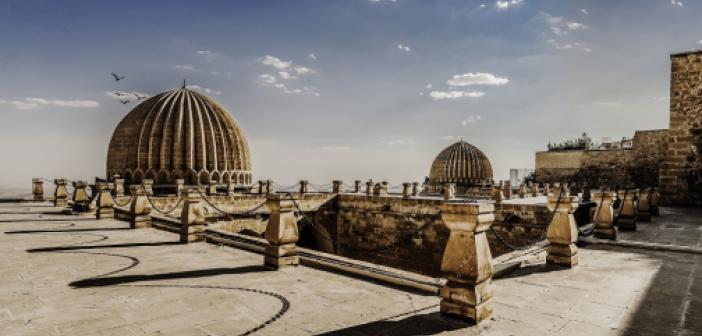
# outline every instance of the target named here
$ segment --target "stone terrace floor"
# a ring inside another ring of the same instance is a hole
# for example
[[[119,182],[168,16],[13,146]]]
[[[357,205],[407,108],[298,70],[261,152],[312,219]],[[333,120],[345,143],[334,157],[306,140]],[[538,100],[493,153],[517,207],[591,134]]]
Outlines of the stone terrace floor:
[[[637,226],[637,231],[619,231],[619,239],[626,240],[650,243],[671,244],[681,246],[688,246],[702,248],[702,208],[698,207],[680,208],[670,208],[662,207],[660,217],[652,217],[652,222],[639,222]]]
[[[443,319],[438,313],[439,298],[405,291],[339,274],[303,267],[281,271],[269,271],[262,267],[262,256],[231,248],[202,243],[186,245],[177,244],[177,235],[153,229],[129,230],[128,223],[49,213],[58,210],[45,204],[0,204],[0,335],[261,335],[432,335],[702,335],[702,255],[592,246],[580,250],[580,265],[573,269],[552,269],[539,264],[524,267],[494,282],[494,318],[478,327]],[[662,212],[679,214],[666,220],[669,225],[681,225],[678,218],[691,225],[696,223],[686,219],[688,209],[668,209]]]

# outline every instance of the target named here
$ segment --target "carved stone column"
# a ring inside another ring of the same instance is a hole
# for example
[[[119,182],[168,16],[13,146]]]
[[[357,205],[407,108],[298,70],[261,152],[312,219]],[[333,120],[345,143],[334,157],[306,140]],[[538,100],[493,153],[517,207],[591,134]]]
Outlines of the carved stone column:
[[[443,186],[442,193],[445,201],[455,199],[456,185],[452,183],[444,183]]]
[[[63,207],[67,206],[68,202],[68,193],[66,187],[68,183],[68,179],[55,179],[54,182],[56,186],[54,193],[54,207]]]
[[[152,211],[144,189],[141,185],[130,185],[130,192],[132,196],[130,205],[129,206],[130,228],[134,229],[137,228],[143,228],[150,227],[150,220],[149,213]]]
[[[650,212],[652,216],[659,216],[659,192],[658,187],[654,187],[651,192],[650,201]]]
[[[114,218],[114,201],[107,184],[108,183],[98,182],[96,184],[97,191],[96,206],[96,219],[101,219]]]
[[[183,202],[183,207],[181,213],[180,242],[185,243],[204,241],[204,235],[207,210],[202,203],[202,196],[196,190],[184,189],[180,195]]]
[[[419,182],[412,182],[412,195],[413,197],[417,197],[418,196],[420,191],[419,190]]]
[[[561,195],[559,201],[559,195],[556,194],[549,197],[548,202],[548,208],[555,212],[547,231],[547,238],[549,242],[547,249],[547,256],[546,260],[548,264],[553,264],[568,267],[572,267],[578,264],[578,250],[575,244],[578,237],[578,232],[573,213],[577,206],[576,197]]]
[[[33,178],[32,181],[32,188],[33,200],[36,201],[42,201],[44,200],[44,196],[43,181],[41,178]]]
[[[491,199],[497,204],[503,203],[502,202],[504,198],[503,191],[503,187],[501,186],[493,186],[492,189],[491,195]]]
[[[639,221],[646,222],[651,222],[650,203],[650,189],[646,188],[638,193],[638,198],[637,209],[638,213],[637,218]]]
[[[505,199],[511,199],[512,197],[512,193],[511,182],[509,181],[504,181],[503,186],[503,194]]]
[[[372,180],[370,180],[366,182],[366,196],[371,196],[373,195],[374,183]]]
[[[153,188],[154,181],[151,179],[144,179],[143,182],[142,181],[145,191],[146,195],[151,196],[153,196],[154,195]]]
[[[309,182],[306,180],[302,180],[299,182],[300,186],[299,193],[302,195],[308,193],[308,186]]]
[[[359,180],[355,180],[354,183],[354,193],[360,193],[361,191],[362,183],[363,182]]]
[[[518,191],[518,197],[522,199],[526,197],[526,187],[523,183],[521,184],[520,185]]]
[[[124,188],[124,179],[118,178],[120,179],[114,179],[114,193],[116,197],[123,197],[125,189]]]
[[[488,241],[485,232],[490,226],[494,220],[494,206],[490,204],[467,204],[445,203],[440,206],[442,222],[451,230],[443,255],[441,267],[441,273],[447,280],[446,284],[440,289],[440,312],[445,315],[467,319],[476,323],[489,319],[492,314],[492,295],[491,280],[493,273],[492,258]]]
[[[339,180],[336,180],[332,181],[332,193],[337,194],[339,194],[343,192],[343,181]]]
[[[618,195],[621,202],[620,206],[619,215],[617,219],[617,225],[619,230],[634,231],[637,229],[637,209],[635,201],[635,197],[639,190],[625,190],[623,191],[619,191]]]
[[[594,195],[597,206],[595,210],[593,221],[595,227],[593,232],[595,237],[599,238],[616,240],[617,232],[614,226],[614,214],[613,205],[615,194],[608,192],[596,192]]]
[[[407,198],[411,197],[411,188],[412,184],[406,182],[402,184],[403,188],[402,195],[403,198]]]
[[[266,228],[265,237],[269,244],[265,250],[265,255],[264,264],[275,269],[288,266],[296,266],[300,263],[296,243],[299,238],[297,220],[294,214],[294,205],[289,195],[284,195],[274,194],[267,197],[267,206],[270,210],[269,222]]]
[[[89,210],[90,198],[86,191],[87,183],[84,181],[73,181],[72,184],[74,188],[73,199],[72,197],[73,203],[73,210],[78,211],[84,212]]]
[[[175,191],[176,195],[180,195],[181,194],[185,187],[185,179],[175,179]]]

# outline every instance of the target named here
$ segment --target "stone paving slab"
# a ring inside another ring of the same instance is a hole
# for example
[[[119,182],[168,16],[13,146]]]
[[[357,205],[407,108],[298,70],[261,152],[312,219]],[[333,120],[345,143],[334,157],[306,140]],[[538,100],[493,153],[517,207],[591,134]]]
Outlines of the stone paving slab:
[[[618,235],[618,239],[622,240],[651,243],[666,244],[702,248],[702,208],[698,207],[660,207],[660,216],[652,217],[651,222],[643,222],[639,221],[637,224],[637,231],[619,231]]]
[[[56,216],[63,221],[10,221],[20,215],[0,214],[0,232],[25,231],[12,234],[0,233],[0,254],[2,258],[0,277],[0,335],[235,335],[250,332],[256,335],[408,335],[425,334],[471,335],[636,335],[653,330],[657,335],[700,334],[702,285],[702,256],[628,250],[614,247],[580,249],[581,265],[572,269],[553,269],[539,264],[523,268],[494,281],[494,318],[478,327],[445,319],[438,314],[438,297],[416,294],[337,274],[304,267],[279,271],[269,271],[262,267],[262,256],[244,251],[202,243],[186,245],[175,244],[177,235],[154,229],[124,230],[129,224],[120,221]]]

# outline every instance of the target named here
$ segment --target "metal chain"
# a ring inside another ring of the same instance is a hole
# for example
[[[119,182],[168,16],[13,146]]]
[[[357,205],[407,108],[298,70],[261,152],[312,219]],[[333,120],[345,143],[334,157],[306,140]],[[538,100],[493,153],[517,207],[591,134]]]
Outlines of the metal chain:
[[[553,221],[554,219],[561,201],[562,193],[558,197],[552,216],[542,234],[536,239],[528,240],[526,245],[522,246],[516,246],[507,241],[504,237],[500,236],[494,228],[493,226],[490,226],[490,230],[497,239],[497,240],[510,249],[514,251],[522,251],[531,248],[545,239],[546,239],[548,229]],[[508,217],[507,219],[512,218]],[[513,216],[513,214],[510,215]]]
[[[263,207],[266,203],[265,201],[257,206],[253,208],[243,212],[231,212],[225,211],[221,209],[212,203],[202,192],[199,188],[196,188],[197,192],[201,195],[204,201],[214,209],[219,212],[226,215],[246,215],[250,214],[259,209]]]
[[[127,205],[132,201],[133,195],[130,195],[129,199],[124,203],[122,204],[118,203],[116,199],[113,199],[114,203],[119,206],[122,207],[126,206]]]

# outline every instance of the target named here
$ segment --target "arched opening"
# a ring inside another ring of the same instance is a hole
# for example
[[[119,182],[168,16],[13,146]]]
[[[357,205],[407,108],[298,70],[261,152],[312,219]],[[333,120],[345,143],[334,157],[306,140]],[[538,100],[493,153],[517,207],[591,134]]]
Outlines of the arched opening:
[[[169,175],[167,171],[160,171],[159,174],[157,181],[158,184],[169,184],[170,182]]]
[[[157,180],[156,179],[156,175],[154,170],[148,170],[145,176],[145,179],[149,179],[153,181]]]
[[[218,184],[222,183],[221,182],[220,177],[220,173],[216,171],[212,173],[212,177],[211,177],[213,181],[214,181]]]
[[[130,184],[141,184],[143,181],[143,172],[139,170],[137,170],[134,174],[133,178],[133,182]]]
[[[226,184],[227,183],[230,181],[230,173],[228,172],[226,172],[222,174],[222,183]]]
[[[300,228],[299,239],[297,243],[298,246],[332,254],[335,253],[332,237],[324,227],[318,224],[307,223],[304,219],[299,222]]]
[[[124,175],[124,179],[125,187],[128,188],[128,186],[132,184],[133,176],[132,172],[128,170],[127,170]]]
[[[188,171],[185,176],[185,184],[190,185],[196,185],[198,184],[198,180],[197,175],[194,171]]]
[[[211,178],[207,171],[202,171],[200,174],[199,183],[202,184],[209,184]]]
[[[245,183],[244,180],[244,174],[239,174],[238,177],[238,184],[243,185]]]

